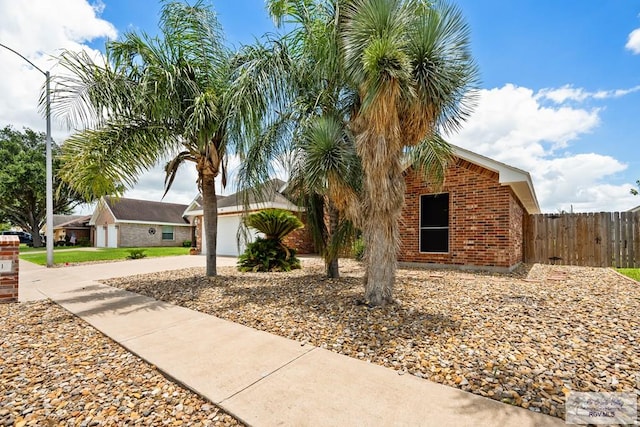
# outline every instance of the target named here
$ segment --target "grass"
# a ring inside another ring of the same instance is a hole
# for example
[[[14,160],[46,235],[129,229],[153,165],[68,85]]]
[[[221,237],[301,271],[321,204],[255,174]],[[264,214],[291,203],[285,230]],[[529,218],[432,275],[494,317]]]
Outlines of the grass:
[[[618,272],[635,280],[640,282],[640,268],[621,268],[617,269]]]
[[[20,247],[20,252],[21,254],[25,253],[29,253],[46,252],[46,246],[38,247],[39,248],[27,246],[26,244],[21,244]],[[77,250],[81,247],[77,246],[54,246],[54,250],[55,252],[59,251],[72,250]]]
[[[76,263],[115,260],[126,260],[133,250],[143,250],[146,257],[157,257],[183,255],[187,255],[190,248],[178,247],[157,247],[135,248],[99,248],[87,250],[86,248],[68,247],[56,247],[54,253],[54,264]],[[20,258],[26,261],[41,265],[46,265],[46,251],[41,248],[34,250],[24,250],[20,247]]]

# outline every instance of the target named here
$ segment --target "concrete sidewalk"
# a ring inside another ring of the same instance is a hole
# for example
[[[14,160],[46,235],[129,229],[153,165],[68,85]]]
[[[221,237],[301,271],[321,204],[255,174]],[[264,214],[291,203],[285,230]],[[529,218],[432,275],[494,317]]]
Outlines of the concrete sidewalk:
[[[399,376],[396,371],[277,336],[137,294],[97,283],[102,279],[205,265],[203,256],[182,256],[48,269],[20,260],[20,301],[49,298],[76,315],[183,385],[210,400],[238,419],[252,426],[528,426],[565,426],[562,420],[498,402],[409,375]],[[220,257],[217,265],[235,265],[235,259]]]

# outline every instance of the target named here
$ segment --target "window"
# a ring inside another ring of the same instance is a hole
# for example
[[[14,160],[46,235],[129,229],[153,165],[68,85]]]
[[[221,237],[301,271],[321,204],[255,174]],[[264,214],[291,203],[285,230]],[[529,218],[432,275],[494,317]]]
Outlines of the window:
[[[174,227],[172,226],[163,226],[162,229],[162,240],[174,240]]]
[[[449,251],[449,193],[440,193],[442,194],[422,195],[420,199],[420,252],[436,252],[445,253]]]

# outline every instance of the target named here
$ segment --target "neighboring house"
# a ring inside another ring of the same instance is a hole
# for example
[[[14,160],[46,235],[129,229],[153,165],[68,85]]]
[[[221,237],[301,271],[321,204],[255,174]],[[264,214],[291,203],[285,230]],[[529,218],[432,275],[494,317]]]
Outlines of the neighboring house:
[[[124,198],[116,198],[107,196],[102,198],[98,203],[90,220],[89,224],[94,227],[94,241],[96,247],[143,247],[166,246],[182,246],[183,242],[192,238],[192,228],[190,223],[183,215],[187,205]]]
[[[53,215],[53,225],[54,223],[53,234],[54,242],[66,241],[67,235],[70,239],[74,235],[76,243],[85,240],[93,243],[92,238],[91,227],[89,223],[92,215]]]
[[[274,179],[265,184],[266,191],[263,199],[257,199],[251,191],[247,192],[241,191],[228,196],[218,196],[217,205],[218,219],[217,242],[217,255],[236,256],[244,252],[246,246],[244,240],[240,238],[242,216],[245,211],[243,198],[247,197],[248,207],[247,214],[270,208],[284,209],[301,216],[304,209],[291,202],[283,193],[287,183],[278,179]],[[203,210],[201,197],[197,196],[184,213],[196,226],[196,238],[198,250],[203,254],[207,253],[206,241],[202,237],[205,231],[202,225]],[[298,254],[313,253],[314,249],[308,230],[304,228],[291,233],[283,242],[288,246],[295,249]],[[254,240],[257,234],[248,230],[247,241]]]
[[[636,212],[640,212],[640,205],[633,208],[628,210],[630,211],[627,212],[632,212],[632,213]]]
[[[458,147],[452,146],[455,158],[446,171],[443,188],[435,188],[411,168],[405,172],[406,191],[400,230],[401,244],[398,262],[431,266],[456,266],[462,268],[479,268],[500,271],[510,271],[523,261],[525,215],[541,213],[529,173]]]

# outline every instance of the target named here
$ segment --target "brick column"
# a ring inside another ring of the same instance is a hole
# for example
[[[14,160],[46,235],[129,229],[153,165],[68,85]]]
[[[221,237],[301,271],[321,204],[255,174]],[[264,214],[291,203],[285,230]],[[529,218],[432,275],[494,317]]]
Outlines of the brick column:
[[[19,267],[19,238],[15,236],[0,235],[0,303],[18,302]]]

